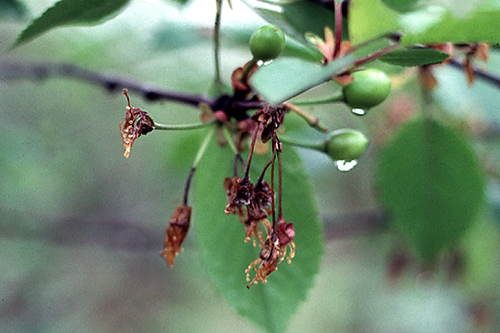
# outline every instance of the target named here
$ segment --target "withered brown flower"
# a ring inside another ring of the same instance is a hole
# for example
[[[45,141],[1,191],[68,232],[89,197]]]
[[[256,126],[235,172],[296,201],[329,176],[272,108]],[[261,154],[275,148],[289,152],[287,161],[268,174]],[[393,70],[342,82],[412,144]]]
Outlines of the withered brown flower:
[[[169,225],[166,230],[165,241],[163,250],[159,252],[160,256],[164,257],[168,263],[169,267],[173,266],[175,259],[178,253],[182,251],[181,246],[185,238],[189,228],[190,224],[190,220],[192,208],[185,205],[180,205],[182,206],[177,207],[174,213],[169,221]]]
[[[123,139],[124,155],[127,159],[130,155],[131,149],[134,142],[140,135],[145,135],[150,132],[155,128],[155,124],[151,117],[149,116],[147,112],[135,107],[133,109],[130,105],[130,102],[126,88],[122,91],[127,98],[128,104],[126,107],[126,114],[124,119],[120,123],[120,132]]]
[[[251,118],[255,121],[264,125],[261,134],[261,142],[266,143],[276,132],[276,131],[283,122],[285,113],[286,107],[282,105],[278,106],[273,106],[266,103],[263,108],[255,113]]]
[[[293,240],[295,233],[294,229],[293,222],[287,223],[284,218],[281,217],[278,221],[276,228],[277,233],[280,246],[280,262],[284,260],[289,250],[289,254],[287,258],[287,263],[290,264],[295,255],[296,246]]]
[[[249,289],[252,284],[257,284],[260,280],[263,284],[267,283],[267,277],[273,272],[277,270],[277,266],[280,262],[280,247],[278,238],[272,236],[274,235],[270,234],[266,238],[264,242],[258,259],[254,260],[245,270],[247,282],[251,282],[247,286]],[[256,273],[255,277],[250,281],[250,270],[255,269]],[[254,268],[260,264],[259,268]]]
[[[234,214],[238,212],[238,208],[241,208],[241,206],[250,204],[253,197],[253,185],[247,177],[241,178],[236,176],[231,179],[229,177],[224,180],[224,186],[228,200],[228,203],[225,209],[225,214]]]

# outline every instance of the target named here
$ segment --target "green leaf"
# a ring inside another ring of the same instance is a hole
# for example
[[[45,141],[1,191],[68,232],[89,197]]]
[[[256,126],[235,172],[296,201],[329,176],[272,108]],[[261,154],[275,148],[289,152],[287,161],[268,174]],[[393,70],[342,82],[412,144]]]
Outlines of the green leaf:
[[[267,284],[255,284],[248,290],[244,271],[252,261],[258,258],[260,249],[253,247],[251,243],[244,243],[245,234],[243,225],[235,215],[224,215],[224,209],[227,203],[226,195],[223,186],[224,177],[233,177],[234,153],[228,148],[221,148],[212,143],[202,160],[195,175],[195,203],[193,207],[193,225],[196,230],[199,248],[204,258],[205,264],[218,291],[232,308],[265,331],[270,332],[284,332],[292,314],[297,310],[300,303],[304,301],[318,271],[323,249],[321,228],[319,223],[311,186],[309,179],[298,155],[293,149],[285,149],[283,156],[283,213],[287,222],[293,222],[296,234],[294,241],[297,247],[296,255],[291,264],[282,261],[277,270],[269,275]],[[250,178],[255,182],[269,156],[254,156]]]
[[[279,27],[287,34],[304,42],[304,32],[313,32],[319,36],[323,36],[325,26],[334,27],[335,23],[333,12],[311,1],[273,1],[275,2],[256,0],[241,0],[245,3],[257,13],[266,21]]]
[[[405,12],[409,12],[415,9],[419,0],[382,0],[383,3],[390,8],[395,11],[403,13]]]
[[[19,36],[13,46],[14,47],[27,42],[56,27],[70,25],[93,25],[102,23],[106,20],[110,19],[112,14],[117,15],[119,9],[123,8],[130,0],[61,0],[52,7],[48,9],[39,17],[32,22]]]
[[[428,65],[433,64],[440,63],[447,59],[450,55],[444,52],[434,49],[428,48],[424,48],[415,47],[411,48],[407,48],[394,51],[387,54],[377,59],[393,65],[408,67]]]
[[[354,55],[348,55],[332,62],[325,66],[320,65],[298,59],[288,58],[279,58],[275,60],[270,64],[258,69],[258,70],[250,79],[252,87],[268,101],[278,104],[291,98],[317,85],[326,81],[331,77],[341,73],[348,69],[355,59]]]
[[[1,19],[6,18],[13,17],[17,19],[23,18],[26,16],[27,12],[25,5],[17,0],[0,0],[0,17]]]
[[[419,119],[406,124],[388,144],[381,151],[376,175],[380,198],[391,217],[392,226],[409,240],[423,260],[430,261],[444,248],[457,242],[471,225],[484,200],[484,182],[482,173],[473,153],[463,138],[458,135],[456,131],[433,120]]]
[[[441,0],[411,2],[412,6],[405,7],[399,13],[393,10],[397,3],[401,1],[365,0],[352,0],[349,9],[349,34],[354,45],[374,38],[389,32],[403,32],[403,37],[401,41],[401,45],[430,44],[449,42],[459,43],[480,42],[496,43],[500,42],[500,29],[496,29],[500,20],[500,6],[497,0],[476,1],[464,0],[447,1]],[[390,7],[386,6],[389,2]]]

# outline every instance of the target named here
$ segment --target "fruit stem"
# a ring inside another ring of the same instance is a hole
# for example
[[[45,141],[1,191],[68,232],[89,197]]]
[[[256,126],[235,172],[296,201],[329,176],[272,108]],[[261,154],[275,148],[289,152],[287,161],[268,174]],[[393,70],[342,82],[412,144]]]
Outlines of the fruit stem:
[[[245,69],[245,70],[241,79],[241,82],[246,85],[247,85],[248,76],[252,68],[256,65],[259,60],[254,57],[248,64]]]
[[[340,89],[339,91],[335,92],[335,94],[327,97],[309,100],[304,100],[296,101],[295,100],[293,104],[298,105],[305,105],[322,104],[340,102],[344,102],[344,97],[343,93]]]
[[[294,104],[288,102],[284,102],[283,104],[292,110],[298,115],[304,119],[308,124],[310,126],[316,129],[321,132],[327,132],[328,130],[326,127],[321,124],[319,118],[311,115]]]
[[[216,128],[216,126],[213,126],[209,131],[205,137],[200,147],[196,156],[186,183],[185,188],[183,203],[186,206],[188,206],[188,195],[192,178],[196,169],[198,164],[206,151],[207,148],[211,140],[214,135]]]
[[[155,122],[155,130],[187,130],[198,129],[208,127],[216,123],[217,121],[218,120],[213,120],[208,122],[202,123],[189,124],[175,125],[168,125],[160,124]]]
[[[281,134],[279,137],[281,142],[295,146],[310,149],[316,150],[324,152],[325,150],[325,140],[315,141],[305,141],[298,139],[292,138]]]

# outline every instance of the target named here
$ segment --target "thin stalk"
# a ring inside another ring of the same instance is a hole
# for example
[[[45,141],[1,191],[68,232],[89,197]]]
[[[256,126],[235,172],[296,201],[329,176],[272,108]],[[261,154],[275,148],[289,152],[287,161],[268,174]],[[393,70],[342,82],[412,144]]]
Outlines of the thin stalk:
[[[315,99],[308,100],[294,101],[292,105],[310,105],[323,104],[339,102],[343,102],[344,100],[344,96],[341,90],[339,90],[333,95],[327,97]]]
[[[285,135],[280,135],[280,141],[284,143],[299,147],[316,150],[321,151],[325,151],[325,142],[324,140],[316,141],[304,141],[299,139],[295,139],[287,136]]]
[[[257,64],[258,60],[259,59],[252,58],[252,59],[248,64],[245,69],[245,70],[241,79],[241,82],[246,85],[247,85],[248,76],[252,68]]]
[[[272,218],[273,234],[275,234],[277,229],[276,230],[277,225],[276,220],[276,207],[275,196],[274,175],[274,169],[276,156],[277,148],[276,150],[276,145],[273,138],[273,153],[271,167],[271,176],[272,204]]]
[[[187,206],[188,200],[188,195],[192,178],[196,169],[208,146],[210,142],[214,135],[217,126],[213,126],[209,131],[205,137],[198,151],[192,166],[189,176],[188,176],[185,188],[184,195],[183,203],[186,207]]]
[[[284,102],[283,104],[300,116],[308,123],[308,125],[312,127],[321,132],[327,132],[328,130],[326,127],[321,124],[319,118],[313,116],[309,114],[305,111],[294,104],[288,102]]]
[[[278,212],[278,221],[282,220],[283,219],[282,208],[282,157],[280,152],[277,153],[278,162],[279,182],[279,193]]]
[[[250,166],[252,158],[256,140],[260,126],[260,123],[257,123],[257,126],[253,135],[250,149],[247,164],[245,170],[245,176],[243,177],[248,178],[249,176]]]
[[[222,125],[223,132],[225,140],[236,155],[239,155],[239,152],[231,136],[231,134],[226,126]]]
[[[341,6],[336,0],[332,0],[334,5],[335,25],[335,42],[333,54],[333,59],[335,59],[338,55],[340,51],[341,47],[342,39],[342,15]]]
[[[220,26],[222,7],[222,0],[216,0],[216,8],[217,8],[215,21],[214,26],[214,50],[215,72],[215,78],[214,80],[217,87],[219,94],[222,90],[222,83],[220,73]]]
[[[395,49],[400,45],[400,38],[398,38],[394,44],[387,47],[370,55],[360,59],[354,62],[353,67],[357,67],[367,62],[374,60],[383,55],[390,52]],[[378,38],[374,40],[377,40],[381,38]]]
[[[203,128],[211,126],[215,123],[217,122],[217,120],[213,120],[205,123],[185,124],[179,125],[167,125],[156,123],[155,124],[155,130],[190,130]]]

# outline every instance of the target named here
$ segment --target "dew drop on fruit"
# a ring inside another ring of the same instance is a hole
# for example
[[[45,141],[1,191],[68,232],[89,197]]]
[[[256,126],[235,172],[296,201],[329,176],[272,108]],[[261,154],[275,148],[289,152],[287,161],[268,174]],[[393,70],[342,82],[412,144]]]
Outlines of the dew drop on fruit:
[[[367,113],[366,110],[359,108],[354,108],[352,109],[351,110],[351,111],[354,115],[361,116],[365,115]]]
[[[346,172],[351,170],[357,165],[358,161],[356,160],[349,161],[341,160],[337,160],[339,161],[334,161],[334,164],[340,172],[341,171]]]

